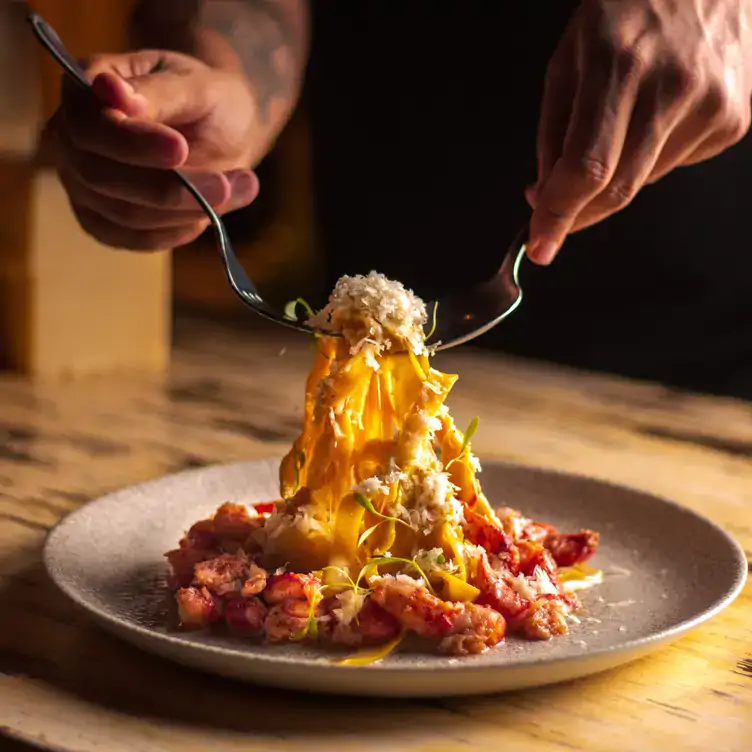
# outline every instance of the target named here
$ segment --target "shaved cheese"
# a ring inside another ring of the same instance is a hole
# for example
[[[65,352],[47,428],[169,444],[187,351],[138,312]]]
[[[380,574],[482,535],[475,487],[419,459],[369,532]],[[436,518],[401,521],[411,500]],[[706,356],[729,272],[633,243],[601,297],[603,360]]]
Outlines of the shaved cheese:
[[[353,355],[365,351],[366,362],[373,368],[378,369],[377,355],[387,349],[398,350],[410,349],[417,354],[426,354],[423,327],[427,320],[426,308],[423,301],[399,282],[387,279],[383,274],[372,271],[368,275],[344,276],[339,279],[326,306],[307,321],[309,325],[342,333],[350,344],[350,351]]]
[[[390,492],[390,488],[385,481],[377,476],[372,476],[365,479],[354,487],[353,491],[362,495],[368,498],[382,494],[386,495]]]
[[[536,566],[532,576],[528,577],[522,574],[509,578],[508,583],[520,596],[528,600],[534,600],[541,595],[557,595],[559,592],[547,573],[541,567]]]
[[[416,473],[413,479],[412,493],[408,501],[394,506],[393,514],[426,534],[430,533],[436,524],[448,521],[459,524],[462,518],[462,504],[456,499],[455,494],[458,489],[451,483],[448,473],[428,470]]]
[[[337,602],[337,607],[333,608],[332,612],[340,623],[344,625],[348,625],[356,618],[363,606],[366,595],[364,592],[357,592],[351,589],[347,589],[334,597]]]

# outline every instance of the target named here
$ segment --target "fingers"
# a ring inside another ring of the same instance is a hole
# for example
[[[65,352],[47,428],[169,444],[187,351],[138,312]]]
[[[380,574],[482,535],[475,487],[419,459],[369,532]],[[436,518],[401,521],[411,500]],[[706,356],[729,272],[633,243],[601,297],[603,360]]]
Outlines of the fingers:
[[[677,167],[697,164],[717,156],[741,140],[748,132],[750,125],[750,102],[744,98],[732,99],[728,92],[718,89],[709,91],[684,124],[670,136],[646,183],[654,183]],[[704,127],[698,128],[697,123],[702,123]]]
[[[103,105],[97,95],[77,87],[71,82],[65,81],[62,92],[59,125],[75,148],[130,165],[170,169],[182,165],[188,157],[188,145],[184,136],[172,128],[162,123],[128,116],[126,112],[147,112],[148,105],[124,96],[111,95],[108,99],[121,105],[121,109]],[[126,90],[127,82],[122,81],[107,88]],[[110,84],[115,74],[101,74]],[[103,87],[99,86],[96,91],[101,91]]]
[[[139,251],[147,251],[166,250],[180,247],[194,241],[209,225],[208,218],[178,228],[158,229],[143,231],[120,225],[106,218],[95,211],[80,205],[73,205],[74,212],[83,229],[103,244],[115,248]]]
[[[133,250],[155,250],[179,247],[196,238],[209,225],[206,216],[199,208],[194,198],[184,189],[175,176],[171,176],[175,185],[180,186],[174,194],[180,197],[174,204],[174,208],[166,208],[162,205],[145,205],[105,195],[82,182],[75,174],[62,170],[61,177],[74,209],[83,228],[99,241],[107,245]],[[217,206],[218,213],[223,214],[240,208],[250,203],[258,194],[258,182],[254,174],[248,171],[236,171],[223,178],[229,187],[226,193],[228,199]],[[200,186],[202,182],[186,169],[186,176]]]
[[[750,74],[738,52],[742,41],[738,27],[730,33],[733,44],[714,45],[702,24],[686,24],[696,11],[687,6],[687,17],[659,5],[649,9],[639,4],[594,2],[582,2],[548,70],[538,137],[539,177],[535,187],[526,189],[526,197],[533,208],[528,255],[540,264],[550,263],[568,233],[587,227],[626,207],[645,184],[658,180],[677,166],[693,164],[712,158],[740,140],[750,128]],[[578,83],[571,117],[562,138],[566,99],[570,96],[568,70]]]
[[[675,128],[683,122],[692,106],[691,85],[682,76],[666,74],[646,80],[635,103],[621,155],[608,185],[585,206],[577,217],[571,229],[576,231],[595,224],[627,206],[645,184],[663,154]]]
[[[63,132],[56,132],[56,154],[59,172],[76,178],[77,182],[105,196],[143,206],[158,207],[166,209],[182,210],[196,206],[193,198],[168,170],[138,167],[113,161],[98,154],[76,148]],[[192,168],[182,168],[187,177],[191,178],[213,206],[220,206],[230,198],[231,187],[226,177],[221,172]]]
[[[64,82],[61,107],[45,131],[45,140],[52,140],[60,176],[81,226],[102,243],[119,248],[146,250],[178,247],[196,238],[207,227],[207,219],[192,196],[172,172],[178,166],[217,211],[223,214],[249,204],[258,194],[258,180],[250,170],[240,169],[224,173],[218,170],[185,167],[189,146],[184,136],[170,125],[188,125],[203,117],[211,106],[212,86],[201,82],[202,64],[185,56],[148,51],[137,53],[96,58],[86,73],[93,82],[93,93]]]
[[[531,221],[528,254],[533,261],[540,264],[550,263],[585,206],[609,185],[620,159],[637,94],[644,63],[636,51],[615,55],[611,45],[581,37],[578,41],[578,79],[577,92],[561,155],[556,161],[547,180],[541,184],[534,197],[534,209]]]
[[[537,187],[544,185],[548,180],[555,164],[561,156],[572,111],[572,105],[577,92],[577,73],[576,46],[570,33],[561,42],[549,64],[544,84],[537,140],[537,156],[538,168]],[[534,196],[534,188],[529,195]]]
[[[209,225],[209,220],[203,212],[195,208],[197,203],[191,197],[192,207],[184,210],[170,210],[141,206],[105,197],[87,187],[77,183],[75,178],[66,175],[64,179],[76,217],[84,229],[103,244],[118,248],[144,251],[176,248],[195,240]],[[252,187],[245,191],[238,189],[230,199],[218,209],[220,215],[235,210],[248,204],[257,193],[258,183],[253,174],[242,173],[237,176],[231,176],[231,182],[242,182]]]

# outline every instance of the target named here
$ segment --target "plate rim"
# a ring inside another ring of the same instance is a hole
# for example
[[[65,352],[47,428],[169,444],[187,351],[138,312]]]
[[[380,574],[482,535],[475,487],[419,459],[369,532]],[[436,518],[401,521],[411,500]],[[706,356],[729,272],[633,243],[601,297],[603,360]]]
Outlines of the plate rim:
[[[544,666],[560,666],[576,661],[595,661],[604,656],[616,656],[623,653],[644,654],[649,647],[669,643],[711,619],[734,602],[741,593],[749,578],[749,562],[741,545],[723,526],[692,508],[649,491],[592,476],[491,458],[480,458],[484,464],[545,476],[592,483],[624,492],[636,493],[668,506],[713,528],[726,542],[733,551],[738,565],[731,587],[710,607],[690,618],[646,636],[630,639],[616,646],[606,646],[584,651],[581,655],[552,658],[540,657],[520,660],[506,666],[502,663],[470,663],[459,659],[437,663],[422,663],[411,665],[378,662],[364,666],[350,666],[315,658],[289,656],[270,650],[268,654],[249,653],[239,648],[186,641],[182,636],[160,632],[111,614],[86,600],[78,591],[59,579],[53,566],[54,546],[57,536],[91,505],[111,502],[125,492],[142,491],[171,479],[186,478],[212,470],[218,472],[235,468],[279,462],[280,456],[211,464],[171,473],[117,489],[84,503],[60,519],[47,533],[42,552],[42,559],[46,572],[57,588],[79,607],[122,637],[123,631],[137,633],[141,638],[205,654],[234,655],[260,666],[285,666],[311,669],[328,674],[352,674],[354,670],[374,672],[384,675],[425,674],[450,675],[459,672],[480,673],[510,669],[523,671]]]

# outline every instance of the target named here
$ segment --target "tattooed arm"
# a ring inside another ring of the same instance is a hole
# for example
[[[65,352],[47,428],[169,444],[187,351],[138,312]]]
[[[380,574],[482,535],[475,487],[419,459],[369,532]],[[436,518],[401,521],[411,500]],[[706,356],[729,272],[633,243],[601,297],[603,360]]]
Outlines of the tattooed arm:
[[[193,55],[213,67],[244,72],[256,102],[256,120],[252,140],[258,147],[257,160],[267,151],[287,121],[298,98],[308,51],[308,0],[140,0],[134,11],[131,28],[131,44],[136,48],[170,49]]]
[[[197,208],[193,196],[176,181],[171,171],[179,167],[221,215],[251,204],[259,192],[259,182],[252,169],[267,154],[290,115],[298,97],[307,51],[308,36],[306,0],[137,0],[129,29],[131,51],[96,55],[85,68],[97,96],[93,98],[63,78],[60,107],[44,131],[52,146],[58,173],[79,222],[86,232],[105,245],[136,250],[177,248],[195,240],[206,228],[209,220]]]

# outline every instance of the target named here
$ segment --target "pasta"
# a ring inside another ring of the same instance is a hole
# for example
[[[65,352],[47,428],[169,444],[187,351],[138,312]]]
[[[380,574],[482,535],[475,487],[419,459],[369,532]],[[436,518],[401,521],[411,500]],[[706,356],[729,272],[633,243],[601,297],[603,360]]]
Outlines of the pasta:
[[[306,385],[302,430],[280,465],[280,501],[248,508],[227,502],[210,519],[197,522],[167,557],[172,566],[179,616],[184,627],[197,628],[219,623],[270,642],[301,640],[378,649],[346,660],[357,663],[378,659],[410,632],[444,653],[462,655],[481,652],[500,643],[509,630],[531,639],[545,639],[568,632],[568,621],[580,606],[574,589],[597,582],[599,575],[582,564],[597,550],[598,534],[587,529],[568,535],[509,508],[494,511],[477,479],[481,468],[470,443],[478,420],[463,434],[455,424],[444,402],[458,377],[433,369],[423,328],[428,318],[424,303],[401,285],[373,272],[366,276],[341,278],[327,305],[308,322],[343,334],[341,338],[321,336]]]

